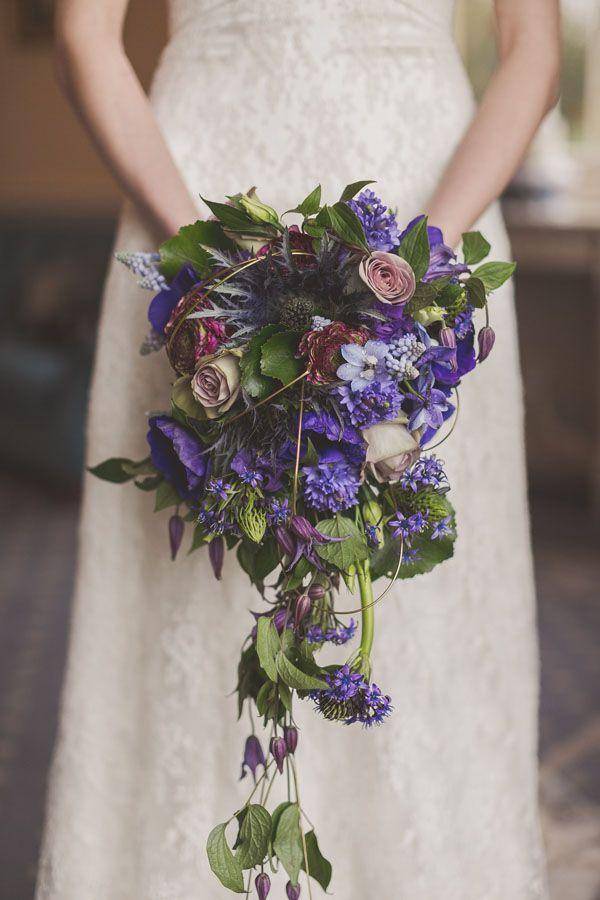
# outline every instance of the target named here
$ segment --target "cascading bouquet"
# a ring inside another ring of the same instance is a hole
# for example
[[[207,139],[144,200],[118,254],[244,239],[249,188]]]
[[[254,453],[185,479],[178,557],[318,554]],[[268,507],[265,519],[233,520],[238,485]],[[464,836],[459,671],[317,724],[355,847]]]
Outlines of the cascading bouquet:
[[[312,704],[326,719],[369,727],[382,723],[392,711],[392,702],[371,677],[375,603],[373,581],[386,575],[392,582],[424,573],[452,555],[456,521],[441,460],[423,452],[456,411],[459,381],[490,353],[495,339],[488,316],[488,295],[513,274],[512,263],[488,262],[473,269],[491,249],[479,231],[462,235],[462,263],[422,215],[401,230],[394,215],[362,181],[348,186],[337,203],[322,206],[319,186],[293,211],[303,224],[286,226],[275,210],[260,201],[253,190],[220,203],[205,201],[215,218],[184,227],[156,253],[118,254],[121,259],[155,295],[149,306],[150,331],[141,352],[164,348],[175,374],[169,411],[148,418],[149,456],[140,462],[115,457],[90,470],[113,483],[132,480],[139,489],[156,492],[155,511],[175,507],[168,524],[172,558],[176,556],[188,522],[193,532],[191,550],[207,546],[214,573],[220,579],[225,549],[237,549],[237,560],[266,602],[254,617],[238,666],[239,715],[247,703],[270,731],[267,754],[253,730],[244,749],[242,774],[250,771],[255,784],[246,803],[208,836],[207,853],[213,871],[227,889],[249,895],[253,881],[260,900],[270,894],[271,874],[282,867],[287,874],[287,898],[299,898],[301,871],[327,889],[332,867],[322,855],[313,829],[305,831],[295,759],[298,734],[293,715],[293,696]],[[322,667],[316,659],[324,644],[344,646],[354,638],[360,613],[359,645],[336,665]],[[361,595],[358,609],[343,613],[335,601],[341,581]],[[287,772],[287,800],[270,813],[266,805],[275,779]],[[476,340],[474,318],[479,309],[486,314]],[[233,844],[226,833],[236,823]]]

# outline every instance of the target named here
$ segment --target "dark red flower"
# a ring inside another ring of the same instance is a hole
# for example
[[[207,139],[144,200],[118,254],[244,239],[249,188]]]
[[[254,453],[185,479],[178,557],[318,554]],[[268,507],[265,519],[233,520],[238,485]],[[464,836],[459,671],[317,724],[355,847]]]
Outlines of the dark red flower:
[[[314,384],[328,384],[337,380],[337,370],[343,361],[340,350],[342,346],[351,343],[364,345],[369,338],[368,329],[361,327],[354,328],[343,323],[335,321],[320,330],[307,332],[301,340],[298,351],[299,356],[308,356],[308,371],[307,380]]]
[[[205,356],[216,352],[227,337],[226,327],[217,319],[208,317],[200,319],[187,319],[186,316],[193,311],[211,309],[210,300],[204,296],[205,290],[203,285],[198,285],[182,297],[176,305],[165,328],[165,334],[167,338],[167,354],[172,367],[180,374],[193,374],[199,361]]]

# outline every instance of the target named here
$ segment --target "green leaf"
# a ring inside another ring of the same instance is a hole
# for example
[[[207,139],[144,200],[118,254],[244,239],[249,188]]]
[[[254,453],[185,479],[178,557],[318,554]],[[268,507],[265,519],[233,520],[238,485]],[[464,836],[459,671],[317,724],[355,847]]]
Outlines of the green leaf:
[[[364,180],[352,183],[346,186],[341,195],[340,202],[346,202],[354,198],[356,194],[363,190],[363,188],[376,182],[373,180]]]
[[[287,578],[286,584],[285,586],[286,590],[293,590],[300,586],[304,579],[311,569],[310,563],[306,559],[305,557],[301,557]]]
[[[191,418],[197,420],[203,420],[206,418],[203,406],[194,398],[191,388],[191,376],[182,376],[176,380],[172,388],[171,399],[173,406],[187,418]]]
[[[314,215],[319,211],[321,202],[321,185],[318,185],[299,205],[288,212],[293,212],[298,213],[305,217]]]
[[[271,815],[262,805],[252,804],[245,808],[240,816],[241,820],[236,857],[242,869],[248,869],[260,864],[264,859],[267,853],[272,824]]]
[[[277,382],[261,373],[261,350],[266,341],[280,330],[278,326],[272,324],[266,326],[251,339],[245,352],[240,360],[241,382],[243,389],[252,397],[259,400],[267,397],[277,389]]]
[[[255,557],[255,573],[258,580],[263,580],[280,565],[280,559],[276,540],[267,534],[262,543],[258,548],[254,547],[253,550]]]
[[[411,540],[411,547],[417,551],[418,557],[414,563],[403,563],[400,569],[399,578],[405,579],[427,573],[440,563],[452,557],[455,535],[447,536],[433,541],[429,535],[417,536]]]
[[[403,239],[397,252],[403,258],[408,262],[414,271],[416,280],[420,281],[427,271],[430,259],[430,249],[429,240],[427,232],[427,217],[423,217],[417,221]]]
[[[492,291],[498,288],[512,276],[517,265],[513,262],[488,262],[479,267],[473,272],[473,276],[475,276],[483,282],[486,291]]]
[[[200,547],[206,545],[205,532],[203,526],[199,525],[194,528],[193,534],[192,541],[188,554],[196,550]]]
[[[275,662],[277,671],[282,679],[291,689],[304,691],[319,690],[325,689],[327,685],[323,679],[304,673],[287,658],[284,653],[280,650],[277,654]]]
[[[353,246],[357,246],[368,251],[368,246],[362,224],[351,208],[345,203],[341,201],[328,208],[331,227],[336,234],[345,242]]]
[[[486,304],[486,290],[484,284],[478,277],[472,276],[464,283],[469,302],[476,308],[484,308]]]
[[[200,276],[204,276],[209,273],[214,264],[210,252],[204,248],[211,247],[226,250],[233,248],[233,243],[225,236],[219,223],[199,220],[192,224],[181,228],[176,236],[163,243],[160,248],[161,263],[160,267],[163,274],[169,280],[175,277],[184,265],[191,265]]]
[[[162,481],[156,491],[156,498],[154,511],[158,512],[164,509],[181,503],[181,499],[178,493],[172,484],[167,481]]]
[[[314,878],[326,892],[330,883],[332,875],[332,865],[321,853],[314,830],[312,830],[305,835],[306,846],[310,876]],[[302,868],[306,872],[306,865],[303,857]]]
[[[157,489],[159,485],[163,480],[162,475],[153,475],[134,481],[135,486],[139,489],[146,492],[150,492]]]
[[[290,690],[288,686],[284,683],[280,681],[278,685],[279,698],[283,706],[287,712],[292,713],[292,695]]]
[[[356,524],[350,519],[338,514],[335,518],[323,520],[317,524],[317,530],[328,537],[337,538],[342,538],[342,540],[323,544],[315,544],[315,549],[320,557],[346,573],[353,564],[368,558],[368,550],[365,538],[361,533]]]
[[[273,682],[277,682],[278,674],[276,659],[280,651],[280,646],[277,631],[271,619],[265,616],[261,616],[258,620],[257,625],[257,651],[259,660],[262,667],[269,678]]]
[[[491,246],[481,232],[477,231],[467,232],[462,234],[462,247],[464,262],[468,265],[472,265],[476,264],[486,257],[490,253]]]
[[[210,866],[213,872],[225,888],[237,893],[244,893],[243,871],[240,863],[233,854],[227,842],[226,835],[226,824],[220,824],[213,829],[208,838],[206,850]]]
[[[434,287],[427,283],[423,282],[418,282],[413,295],[406,305],[405,308],[409,315],[413,316],[420,310],[434,304],[438,293]]]
[[[284,801],[278,805],[275,809],[272,814],[272,823],[271,838],[274,842],[279,823],[282,815],[285,810],[294,805],[291,801]]]
[[[303,858],[302,836],[300,826],[300,812],[297,804],[293,803],[285,808],[280,814],[273,844],[274,851],[287,873],[293,885],[297,885]]]
[[[94,467],[88,467],[89,472],[99,478],[114,483],[123,483],[132,479],[134,475],[128,467],[135,465],[132,460],[125,458],[111,458]]]
[[[298,337],[289,331],[272,335],[262,346],[260,367],[263,374],[277,379],[284,384],[291,382],[303,371],[302,362],[295,358],[298,342]]]
[[[373,552],[370,558],[370,573],[373,581],[383,576],[393,577],[398,565],[401,544],[398,539],[388,538],[383,545]]]
[[[224,227],[233,232],[249,235],[260,235],[269,236],[277,232],[268,225],[257,224],[242,208],[223,203],[210,201],[203,197],[202,198],[213,214],[217,217]]]

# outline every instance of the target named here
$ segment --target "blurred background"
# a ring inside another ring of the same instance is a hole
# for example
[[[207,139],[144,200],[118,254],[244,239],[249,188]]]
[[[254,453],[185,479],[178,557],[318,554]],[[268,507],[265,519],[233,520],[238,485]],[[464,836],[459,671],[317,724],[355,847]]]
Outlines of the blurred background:
[[[0,893],[0,900],[31,899],[42,824],[47,769],[51,754],[65,654],[73,571],[86,396],[104,271],[110,253],[119,197],[54,83],[52,55],[52,0],[2,0],[0,7],[0,92],[4,125],[0,142],[0,469],[0,502],[6,527],[0,538]],[[516,288],[527,404],[528,456],[539,603],[542,674],[540,751],[542,808],[553,900],[600,900],[600,552],[600,24],[600,4],[594,0],[563,0],[564,63],[561,104],[547,119],[527,160],[503,200],[518,268]],[[456,34],[477,94],[483,90],[495,62],[491,0],[459,0]],[[143,82],[147,84],[167,31],[162,3],[133,0],[126,30],[126,45]],[[564,305],[577,306],[577,327],[563,315]]]

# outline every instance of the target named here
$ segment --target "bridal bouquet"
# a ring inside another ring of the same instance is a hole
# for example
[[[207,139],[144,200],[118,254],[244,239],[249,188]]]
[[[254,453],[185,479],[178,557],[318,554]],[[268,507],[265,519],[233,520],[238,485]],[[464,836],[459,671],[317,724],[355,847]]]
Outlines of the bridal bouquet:
[[[221,203],[205,201],[215,218],[186,226],[155,253],[118,254],[120,258],[154,294],[148,312],[151,328],[141,353],[164,348],[174,374],[168,410],[148,417],[149,456],[141,461],[113,457],[90,471],[114,483],[132,480],[138,489],[155,493],[155,511],[173,508],[168,525],[171,553],[175,559],[187,527],[191,532],[190,551],[206,547],[216,577],[220,579],[225,550],[233,551],[265,603],[252,615],[238,668],[239,715],[246,704],[266,725],[269,742],[265,748],[253,730],[244,748],[242,777],[250,771],[254,786],[246,802],[208,837],[207,852],[212,871],[228,890],[249,894],[253,884],[260,900],[270,894],[272,873],[286,870],[288,900],[300,897],[300,872],[327,890],[332,872],[300,803],[295,755],[298,741],[293,704],[296,696],[328,720],[371,728],[392,714],[392,700],[371,677],[376,603],[373,582],[387,575],[388,583],[425,573],[452,555],[456,524],[442,461],[427,451],[445,439],[438,431],[457,411],[458,385],[490,352],[495,341],[488,314],[488,295],[513,274],[513,263],[481,262],[491,248],[479,231],[462,235],[462,262],[422,215],[402,229],[395,216],[362,181],[348,186],[336,204],[322,204],[319,186],[292,211],[301,224],[289,225],[252,190]],[[271,812],[267,804],[274,781],[285,773],[286,799]],[[341,582],[360,596],[355,609],[341,611],[337,597]],[[318,651],[326,644],[342,647],[337,665],[320,665]]]

